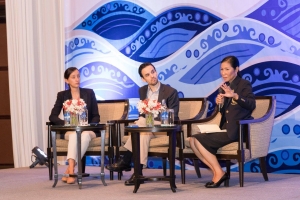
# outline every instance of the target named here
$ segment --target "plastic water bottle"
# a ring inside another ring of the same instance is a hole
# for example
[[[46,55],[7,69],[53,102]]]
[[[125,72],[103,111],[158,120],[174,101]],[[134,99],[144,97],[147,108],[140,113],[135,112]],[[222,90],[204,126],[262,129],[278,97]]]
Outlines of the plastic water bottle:
[[[70,126],[70,113],[67,111],[65,111],[64,114],[64,125],[66,126]]]
[[[87,126],[88,124],[88,110],[85,106],[84,109],[84,110],[80,116],[80,125],[83,126]]]
[[[168,111],[165,99],[162,100],[162,105],[164,108],[164,109],[161,113],[160,118],[161,116],[161,126],[167,126],[169,125],[168,120],[168,114],[167,109]]]

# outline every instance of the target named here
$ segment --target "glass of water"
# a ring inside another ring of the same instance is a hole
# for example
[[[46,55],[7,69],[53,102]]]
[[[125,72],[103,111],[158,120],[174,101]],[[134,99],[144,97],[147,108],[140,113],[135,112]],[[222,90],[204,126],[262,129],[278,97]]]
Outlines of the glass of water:
[[[168,122],[169,126],[173,126],[174,124],[174,109],[168,109]]]

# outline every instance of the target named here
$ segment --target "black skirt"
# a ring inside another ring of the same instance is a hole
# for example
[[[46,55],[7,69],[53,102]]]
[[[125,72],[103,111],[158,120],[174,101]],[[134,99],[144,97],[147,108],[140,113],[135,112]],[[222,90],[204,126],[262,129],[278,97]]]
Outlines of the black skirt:
[[[216,132],[214,133],[201,133],[193,135],[191,136],[198,140],[204,148],[214,155],[216,155],[218,149],[222,147],[235,141],[229,138],[226,132]]]

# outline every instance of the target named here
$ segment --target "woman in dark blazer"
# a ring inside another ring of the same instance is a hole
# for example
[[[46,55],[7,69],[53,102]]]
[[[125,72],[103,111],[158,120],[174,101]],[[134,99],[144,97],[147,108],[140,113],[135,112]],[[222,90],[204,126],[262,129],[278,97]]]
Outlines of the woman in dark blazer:
[[[217,150],[221,147],[238,140],[239,129],[237,123],[238,120],[251,118],[251,114],[256,106],[254,94],[252,92],[252,87],[249,81],[242,79],[239,73],[239,62],[237,58],[233,56],[228,56],[222,60],[220,70],[221,75],[225,83],[222,84],[220,88],[223,91],[217,95],[216,102],[221,107],[220,111],[222,116],[220,124],[220,129],[226,129],[226,132],[206,133],[195,134],[190,139],[190,144],[192,149],[198,158],[212,170],[213,176],[212,181],[205,184],[206,188],[215,188],[220,186],[225,180],[229,179],[228,175],[222,169],[216,157]]]
[[[64,76],[65,81],[69,86],[69,90],[58,92],[56,101],[48,119],[56,125],[63,125],[65,121],[58,117],[61,112],[63,107],[63,103],[67,100],[74,99],[82,99],[85,101],[88,112],[88,123],[99,123],[100,119],[100,114],[99,116],[97,102],[94,91],[91,89],[79,88],[80,82],[80,74],[77,68],[71,67],[65,71]],[[68,150],[67,159],[69,164],[65,174],[74,174],[74,170],[77,158],[77,142],[76,135],[75,131],[68,131],[65,135],[65,139],[69,141],[68,144]],[[83,156],[88,148],[89,143],[92,139],[96,137],[95,133],[92,131],[84,131],[81,135],[81,152]],[[67,177],[63,176],[62,181],[66,182],[70,184],[75,183],[75,177]]]

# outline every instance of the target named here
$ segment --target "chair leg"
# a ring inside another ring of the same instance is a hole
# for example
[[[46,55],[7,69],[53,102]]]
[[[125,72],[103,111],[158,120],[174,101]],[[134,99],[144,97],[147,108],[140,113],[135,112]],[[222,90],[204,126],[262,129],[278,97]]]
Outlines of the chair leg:
[[[239,161],[238,163],[239,167],[239,177],[240,187],[243,187],[244,179],[244,162]]]
[[[114,175],[112,170],[111,172],[110,170],[110,180],[113,180],[114,179],[113,175]],[[109,158],[109,164],[112,164],[113,162],[113,158]]]
[[[119,148],[120,147],[116,147],[116,151],[115,158],[114,162],[116,162],[120,159],[121,159]],[[123,175],[122,171],[120,172],[118,172],[118,180],[121,180],[121,178]]]
[[[52,149],[48,147],[47,150],[48,165],[49,167],[48,166],[49,170],[48,168],[49,172],[49,180],[52,180],[53,178],[53,158],[51,150]]]
[[[263,176],[265,181],[268,181],[268,177],[266,167],[266,162],[265,157],[260,157],[259,160],[260,164],[261,172]]]
[[[109,164],[113,164],[114,152],[114,148],[112,147],[108,147],[108,153],[109,157],[108,155],[109,159]],[[112,170],[111,172],[110,170],[110,180],[113,180],[114,179],[113,175],[114,175]]]
[[[86,161],[86,156],[83,156],[82,159],[82,173],[85,173]]]
[[[230,168],[231,164],[230,160],[226,160],[226,172],[230,179]],[[229,179],[227,179],[224,183],[225,188],[226,187],[229,187]]]
[[[166,176],[166,158],[162,158],[163,170],[163,176]]]
[[[183,160],[180,160],[181,170],[181,176],[182,184],[185,184],[185,159],[181,159]]]
[[[121,180],[122,175],[123,175],[122,171],[120,172],[118,172],[118,180]]]
[[[201,173],[199,167],[198,159],[193,159],[194,167],[198,178],[201,178]]]
[[[53,178],[53,158],[49,158],[48,160],[48,164],[49,168],[48,166],[49,170],[48,168],[49,172],[49,180],[52,180]]]

